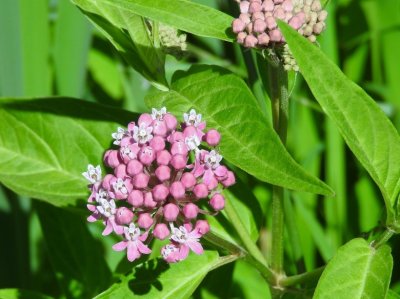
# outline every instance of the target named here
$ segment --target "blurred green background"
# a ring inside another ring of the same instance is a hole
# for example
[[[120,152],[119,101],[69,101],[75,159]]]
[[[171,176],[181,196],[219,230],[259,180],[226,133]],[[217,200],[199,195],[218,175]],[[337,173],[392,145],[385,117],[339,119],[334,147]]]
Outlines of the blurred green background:
[[[123,61],[112,46],[68,0],[0,0],[0,97],[32,97],[69,96],[140,112],[147,110],[143,100],[151,85]],[[294,273],[310,270],[327,262],[341,244],[357,236],[366,236],[384,220],[384,207],[379,191],[348,149],[332,123],[324,116],[319,106],[312,97],[299,74],[293,77],[293,87],[288,144],[289,152],[313,174],[321,177],[336,190],[336,198],[323,198],[315,195],[295,193],[286,198],[287,216],[286,259],[293,261],[295,266],[287,272]],[[327,6],[329,13],[327,30],[319,40],[319,45],[330,58],[338,64],[347,76],[360,85],[376,100],[395,125],[400,130],[400,0],[331,0]],[[58,297],[61,293],[56,274],[52,269],[51,252],[44,239],[34,200],[18,196],[0,185],[0,234],[2,238],[0,249],[0,288],[25,288]],[[231,44],[205,38],[188,36],[188,53],[179,61],[168,55],[166,70],[168,79],[176,69],[186,69],[193,63],[216,64],[227,68],[245,79],[269,115],[268,105],[259,75],[256,54]],[[194,298],[265,298],[266,286],[259,274],[243,262],[228,265],[209,274]],[[270,186],[244,176],[263,206],[265,223],[269,221],[269,208]],[[391,241],[395,263],[391,287],[400,292],[400,239],[396,237]],[[109,250],[113,239],[102,238],[98,245],[103,247],[111,271],[116,268],[123,255]],[[197,2],[218,8],[232,15],[238,14],[235,0],[197,0]],[[263,229],[259,242],[264,252],[268,251],[270,235],[268,229]],[[70,217],[84,223],[86,214],[73,212]],[[95,238],[100,237],[100,227],[92,224],[89,228]],[[70,280],[70,289],[74,289],[74,281]],[[221,282],[228,287],[221,288]]]

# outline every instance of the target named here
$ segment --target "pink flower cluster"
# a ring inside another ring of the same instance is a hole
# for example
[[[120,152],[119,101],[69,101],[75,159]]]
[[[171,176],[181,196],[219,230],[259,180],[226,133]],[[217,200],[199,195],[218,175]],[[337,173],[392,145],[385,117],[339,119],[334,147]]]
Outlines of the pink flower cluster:
[[[136,122],[129,123],[127,129],[120,128],[113,134],[115,149],[108,150],[104,156],[104,164],[114,172],[106,175],[102,179],[100,166],[89,165],[87,171],[83,173],[90,183],[89,187],[91,194],[88,199],[88,208],[92,213],[87,220],[91,222],[101,220],[106,225],[102,235],[107,235],[113,232],[124,237],[122,241],[114,245],[113,249],[117,251],[127,250],[128,261],[133,261],[143,254],[148,254],[152,251],[147,245],[154,237],[160,240],[170,240],[161,250],[162,257],[168,262],[177,262],[185,259],[191,250],[197,254],[201,254],[203,249],[199,239],[210,230],[208,222],[197,218],[202,214],[213,214],[224,208],[225,202],[222,190],[235,183],[235,175],[221,164],[222,156],[214,149],[210,150],[200,149],[202,143],[213,148],[220,143],[220,134],[215,128],[205,132],[206,125],[201,115],[192,110],[184,115],[184,122],[179,125],[177,119],[164,108],[159,110],[153,109],[151,114],[143,113]],[[207,199],[212,211],[201,209],[198,205]]]
[[[327,16],[327,12],[323,10],[319,0],[246,0],[242,1],[238,0],[240,7],[240,14],[239,18],[235,19],[232,24],[233,32],[237,34],[237,42],[249,48],[253,48],[257,47],[264,48],[274,44],[281,44],[285,42],[280,30],[277,25],[277,19],[281,20],[287,23],[301,34],[307,37],[310,41],[315,42],[317,37],[325,28],[325,20]]]

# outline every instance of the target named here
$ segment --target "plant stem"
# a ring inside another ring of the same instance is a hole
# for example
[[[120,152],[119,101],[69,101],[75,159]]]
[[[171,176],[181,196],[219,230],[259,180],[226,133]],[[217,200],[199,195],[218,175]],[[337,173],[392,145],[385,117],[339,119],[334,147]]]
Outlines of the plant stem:
[[[273,125],[275,130],[278,134],[283,144],[285,145],[287,136],[288,116],[288,81],[287,74],[278,58],[273,56],[268,64],[268,73],[270,98],[272,102],[272,109]],[[284,192],[283,187],[273,186],[272,203],[272,238],[271,261],[272,270],[278,274],[284,274],[284,253],[283,248],[284,226],[284,217],[283,198]]]
[[[378,238],[371,242],[371,246],[372,246],[377,249],[378,248],[386,243],[395,233],[396,232],[389,228],[387,228]]]
[[[280,286],[284,287],[291,286],[311,281],[316,281],[321,275],[325,268],[325,266],[323,266],[312,271],[288,277],[283,278],[279,283]]]
[[[275,281],[275,275],[271,269],[268,266],[261,252],[257,246],[253,241],[250,236],[242,222],[236,210],[232,205],[230,201],[226,202],[225,210],[229,218],[231,223],[235,229],[243,243],[248,253],[245,257],[246,260],[258,269],[265,279],[269,282]]]

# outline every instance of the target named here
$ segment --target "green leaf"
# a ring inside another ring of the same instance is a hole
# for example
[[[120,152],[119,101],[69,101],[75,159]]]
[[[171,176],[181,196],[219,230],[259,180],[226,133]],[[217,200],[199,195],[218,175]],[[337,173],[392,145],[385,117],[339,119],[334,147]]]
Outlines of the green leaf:
[[[5,299],[49,299],[54,298],[43,294],[42,294],[32,291],[21,289],[0,289],[0,298]]]
[[[377,249],[372,247],[363,239],[358,238],[352,240],[340,248],[335,256],[328,264],[319,281],[313,298],[316,299],[322,298],[326,299],[333,298],[349,299],[368,298],[385,298],[389,286],[393,264],[390,247],[385,245]]]
[[[34,205],[38,213],[43,234],[49,254],[50,253],[49,257],[61,286],[68,298],[90,298],[107,288],[111,282],[111,273],[105,261],[102,244],[95,240],[90,233],[86,225],[86,219],[80,214],[74,214],[63,209],[54,207],[48,204],[38,202]]]
[[[386,299],[400,299],[400,294],[399,294],[392,290],[389,290],[386,296]]]
[[[215,38],[228,41],[232,41],[234,36],[230,29],[233,18],[226,14],[210,7],[195,3],[188,0],[155,0],[151,1],[147,0],[71,0],[75,3],[81,6],[98,5],[103,7],[108,10],[118,9],[135,14],[161,22],[182,30],[196,35]]]
[[[305,79],[314,95],[326,113],[334,122],[350,148],[380,188],[385,200],[389,215],[393,214],[392,208],[400,191],[400,137],[393,125],[376,103],[358,86],[346,77],[337,66],[324,56],[320,49],[301,36],[287,25],[279,23],[284,35]]]
[[[82,10],[85,14],[110,41],[122,56],[133,68],[147,79],[158,87],[165,90],[167,85],[164,69],[165,59],[165,55],[156,43],[151,35],[149,24],[141,17],[134,12],[100,1],[82,0],[70,0]]]
[[[222,68],[218,67],[200,65],[194,66],[187,72],[179,72],[175,74],[170,92],[157,92],[147,97],[146,102],[149,107],[160,107],[164,106],[178,116],[192,108],[202,114],[209,128],[214,128],[220,131],[222,138],[219,148],[226,160],[261,180],[273,184],[296,190],[312,192],[323,194],[332,194],[331,189],[318,179],[308,174],[293,159],[288,153],[267,119],[262,112],[257,101],[243,80]]]
[[[237,180],[236,184],[227,189],[224,190],[223,193],[227,201],[229,201],[237,211],[240,211],[240,220],[254,242],[258,241],[259,232],[262,222],[262,208],[250,189],[244,183],[239,180]],[[206,217],[211,227],[213,233],[234,244],[241,244],[240,239],[229,220],[224,209],[216,216],[212,216]]]
[[[160,258],[151,260],[135,268],[129,273],[121,278],[121,281],[113,285],[107,290],[96,297],[97,299],[104,298],[172,298],[176,299],[183,298],[188,298],[194,291],[208,272],[219,266],[223,258],[219,258],[217,252],[213,251],[205,251],[204,255],[195,255],[192,252],[186,260],[175,264],[168,264]]]
[[[68,98],[46,98],[33,100],[0,99],[0,118],[2,122],[0,129],[0,182],[15,192],[46,201],[57,206],[76,204],[76,199],[87,197],[88,192],[86,187],[87,183],[81,174],[86,170],[88,164],[102,165],[102,156],[104,152],[111,144],[111,133],[115,131],[119,124],[125,125],[130,121],[136,118],[135,114],[126,112],[122,110]]]

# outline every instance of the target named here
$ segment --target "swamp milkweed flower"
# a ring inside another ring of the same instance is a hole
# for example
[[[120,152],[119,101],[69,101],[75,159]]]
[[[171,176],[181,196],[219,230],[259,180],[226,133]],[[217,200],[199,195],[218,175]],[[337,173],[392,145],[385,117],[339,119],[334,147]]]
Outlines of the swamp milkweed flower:
[[[184,122],[179,125],[176,118],[163,107],[159,110],[153,109],[151,114],[143,113],[136,122],[129,123],[126,129],[120,127],[112,135],[116,148],[105,151],[104,164],[114,171],[102,177],[100,166],[89,165],[87,171],[82,174],[89,182],[90,194],[87,207],[92,213],[87,220],[91,222],[99,220],[105,224],[103,235],[114,233],[121,236],[123,240],[114,245],[113,249],[117,251],[127,250],[128,261],[134,261],[142,255],[152,253],[148,245],[152,238],[169,241],[161,250],[161,254],[166,261],[171,263],[184,260],[192,250],[195,254],[203,254],[203,248],[199,240],[210,230],[208,222],[198,216],[211,213],[201,207],[207,199],[210,208],[216,213],[224,208],[226,202],[221,190],[235,183],[235,175],[221,164],[223,158],[215,148],[220,142],[220,133],[214,129],[205,131],[206,125],[201,115],[192,110],[184,114]],[[208,150],[203,145],[213,148]]]

